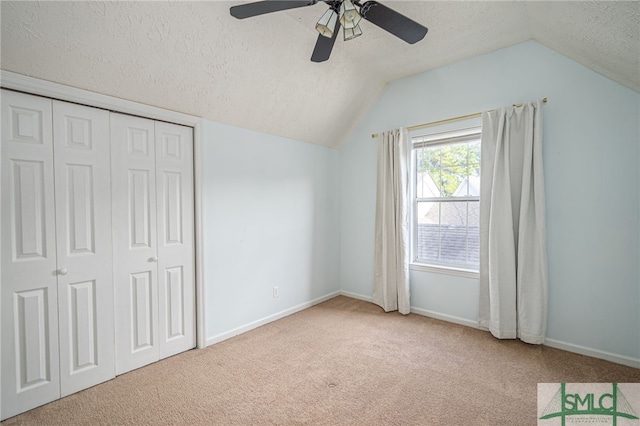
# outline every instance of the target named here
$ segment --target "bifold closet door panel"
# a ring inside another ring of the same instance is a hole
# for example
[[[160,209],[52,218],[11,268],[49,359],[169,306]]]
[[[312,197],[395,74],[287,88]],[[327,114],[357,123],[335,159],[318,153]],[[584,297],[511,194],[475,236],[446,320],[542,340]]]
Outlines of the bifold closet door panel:
[[[156,186],[154,121],[111,112],[111,163],[113,244],[116,363],[116,374],[120,374],[159,360],[158,319],[158,305],[156,213]]]
[[[193,142],[193,128],[161,122],[155,122],[156,151],[158,260],[159,318],[160,358],[168,357],[195,347],[195,324],[194,225]]]
[[[2,305],[1,332],[2,349],[1,358],[1,390],[3,419],[54,400],[60,397],[56,251],[54,204],[54,184],[51,100],[24,94],[2,90],[1,201],[0,205],[2,274],[1,279],[1,301]]]
[[[110,168],[109,111],[58,101],[53,101],[57,251],[60,359],[61,396],[65,396],[115,377],[111,213],[110,204]]]

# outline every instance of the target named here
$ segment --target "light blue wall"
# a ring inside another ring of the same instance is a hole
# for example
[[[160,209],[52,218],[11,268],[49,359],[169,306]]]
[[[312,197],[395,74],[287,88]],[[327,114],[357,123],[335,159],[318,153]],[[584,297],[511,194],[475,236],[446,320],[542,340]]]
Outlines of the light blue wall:
[[[203,203],[206,323],[206,338],[212,338],[339,290],[338,273],[339,258],[337,170],[339,151],[206,121],[203,127],[204,151]],[[279,298],[272,298],[273,286],[279,287]]]
[[[544,154],[547,203],[547,232],[550,281],[548,339],[636,359],[640,358],[640,186],[639,164],[640,152],[640,95],[592,71],[535,42],[530,41],[391,83],[359,125],[341,153],[340,242],[340,284],[342,290],[371,297],[373,276],[373,236],[375,209],[376,144],[369,135],[383,130],[464,115],[548,96],[549,102],[544,107]],[[478,280],[416,271],[411,271],[412,307],[476,322],[477,317]]]

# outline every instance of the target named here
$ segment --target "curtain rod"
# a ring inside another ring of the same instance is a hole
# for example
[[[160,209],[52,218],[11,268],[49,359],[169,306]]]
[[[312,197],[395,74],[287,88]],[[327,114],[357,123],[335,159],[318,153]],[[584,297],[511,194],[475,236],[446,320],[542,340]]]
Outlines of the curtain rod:
[[[475,113],[456,117],[422,124],[411,126],[406,129],[410,131],[428,127],[441,124],[458,121],[471,118],[479,117],[482,115],[482,111],[477,113]],[[370,135],[373,138],[377,137],[380,134],[375,133]],[[524,104],[513,104],[514,107],[520,107]],[[542,103],[547,103],[547,99],[546,97],[542,99]],[[488,111],[489,112],[495,111],[495,109]]]

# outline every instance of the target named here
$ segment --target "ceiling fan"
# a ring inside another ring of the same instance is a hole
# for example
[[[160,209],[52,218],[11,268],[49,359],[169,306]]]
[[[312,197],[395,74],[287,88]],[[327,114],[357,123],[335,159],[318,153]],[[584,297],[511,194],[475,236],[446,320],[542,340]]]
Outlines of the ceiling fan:
[[[344,41],[350,40],[362,34],[359,24],[361,19],[365,19],[408,43],[413,44],[423,39],[428,31],[426,27],[383,5],[376,1],[368,1],[361,3],[356,0],[323,0],[330,7],[315,25],[319,35],[311,58],[312,62],[322,62],[329,59],[332,49],[341,26],[344,30]],[[315,5],[320,0],[266,0],[230,7],[230,14],[238,19],[242,19],[279,11]]]

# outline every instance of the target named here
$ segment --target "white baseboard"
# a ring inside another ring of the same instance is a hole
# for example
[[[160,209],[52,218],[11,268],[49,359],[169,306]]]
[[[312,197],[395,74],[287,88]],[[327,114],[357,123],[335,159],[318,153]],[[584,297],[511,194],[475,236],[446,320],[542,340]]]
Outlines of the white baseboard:
[[[223,333],[213,336],[207,338],[206,345],[209,346],[277,320],[315,305],[340,295],[368,302],[372,302],[372,297],[346,291],[340,290],[298,305],[261,319]],[[640,369],[640,359],[629,357],[608,352],[547,338],[544,344],[546,346],[612,362]],[[477,322],[463,318],[437,312],[415,307],[411,307],[411,312],[420,315],[461,325],[477,329],[483,329],[478,326]]]
[[[547,338],[544,344],[546,346],[600,359],[640,369],[640,359],[629,357],[595,349]],[[415,307],[411,307],[411,312],[417,314],[436,319],[466,326],[477,329],[486,330],[479,327],[477,322],[463,318],[424,309]],[[372,297],[344,291],[339,291],[341,295],[369,302],[372,302]]]
[[[338,293],[341,295],[352,298],[364,301],[373,303],[373,299],[369,296],[365,296],[360,294],[348,292],[343,290],[342,290]]]
[[[479,328],[476,322],[462,318],[450,315],[414,307],[411,307],[411,313],[413,313],[432,318],[445,321],[475,328]],[[344,296],[364,301],[373,303],[372,297],[346,291],[342,290],[339,293]]]
[[[474,321],[459,317],[440,313],[428,310],[415,307],[411,307],[411,313],[413,313],[432,318],[449,322],[478,329],[479,327],[476,321]]]
[[[601,359],[620,364],[640,369],[640,359],[636,359],[600,350],[546,338],[544,345],[550,347],[595,358]],[[479,326],[477,322],[462,318],[418,308],[412,307],[410,312],[433,318],[487,331]]]
[[[247,324],[213,336],[207,337],[206,342],[206,346],[208,346],[221,342],[230,338],[267,324],[318,304],[342,294],[340,291],[336,291],[320,297],[284,310]]]
[[[567,351],[583,355],[601,359],[628,366],[640,369],[640,359],[624,356],[600,350],[564,342],[553,339],[546,338],[544,345],[550,347]]]

